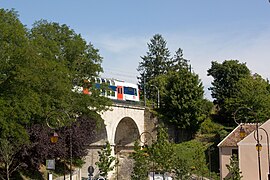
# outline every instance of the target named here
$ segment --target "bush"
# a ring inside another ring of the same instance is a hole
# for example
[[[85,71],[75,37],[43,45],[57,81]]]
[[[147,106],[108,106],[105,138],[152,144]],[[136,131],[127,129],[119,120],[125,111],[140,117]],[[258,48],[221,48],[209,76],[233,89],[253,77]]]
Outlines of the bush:
[[[223,128],[223,126],[217,123],[213,122],[212,122],[210,118],[208,118],[201,124],[200,131],[203,134],[216,134],[222,130]]]

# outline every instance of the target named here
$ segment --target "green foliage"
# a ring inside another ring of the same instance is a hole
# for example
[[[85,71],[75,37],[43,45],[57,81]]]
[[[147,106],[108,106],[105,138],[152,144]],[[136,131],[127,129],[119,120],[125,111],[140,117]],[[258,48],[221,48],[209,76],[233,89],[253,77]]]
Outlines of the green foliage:
[[[269,82],[263,79],[260,75],[256,74],[254,74],[254,75],[243,78],[242,78],[236,83],[236,87],[238,90],[235,94],[235,96],[230,98],[226,99],[226,109],[233,111],[236,109],[238,109],[236,116],[237,120],[240,122],[257,122],[258,120],[262,122],[266,121],[270,116],[270,112],[269,108],[270,104],[270,95],[269,86],[270,88]]]
[[[234,118],[236,118],[238,122],[251,122],[258,121],[264,122],[269,118],[270,114],[269,107],[270,103],[269,82],[265,80],[258,74],[251,75],[250,71],[245,64],[240,62],[236,60],[227,60],[220,64],[216,62],[212,62],[212,67],[208,71],[208,75],[211,75],[214,79],[212,83],[213,87],[209,88],[212,92],[212,97],[215,99],[214,102],[217,106],[218,112],[218,117],[214,120],[219,120],[223,125],[230,126],[235,126]],[[235,113],[237,109],[237,117],[234,117]]]
[[[29,46],[27,36],[27,32],[25,28],[19,20],[17,13],[13,10],[8,10],[0,9],[0,74],[0,106],[1,110],[0,115],[0,138],[6,138],[10,137],[15,138],[18,144],[23,144],[21,143],[27,142],[27,135],[21,123],[25,123],[24,122],[24,118],[25,114],[16,107],[20,106],[26,109],[35,104],[27,104],[23,107],[21,105],[24,101],[25,98],[20,97],[16,98],[18,100],[18,104],[11,100],[10,97],[15,93],[16,89],[10,88],[18,84],[19,86],[17,79],[19,78],[15,76],[16,72],[21,70],[20,66],[23,66],[27,60],[29,53],[27,50]],[[16,119],[20,118],[21,124],[13,120],[14,115]],[[22,91],[22,87],[18,87],[17,91]]]
[[[242,171],[241,173],[238,162],[238,159],[236,155],[232,155],[231,159],[230,157],[230,162],[229,166],[228,163],[226,166],[229,171],[230,176],[224,179],[227,180],[241,180],[243,176],[241,175]]]
[[[165,41],[161,35],[155,34],[148,45],[148,50],[147,55],[143,56],[138,68],[140,75],[139,80],[141,85],[143,85],[146,92],[146,97],[151,102],[155,102],[157,98],[157,93],[159,90],[160,100],[160,108],[156,109],[165,123],[175,125],[176,131],[183,130],[191,132],[189,136],[190,138],[198,129],[200,124],[208,115],[210,110],[208,108],[213,105],[203,98],[204,91],[202,83],[197,74],[191,71],[191,66],[188,61],[183,56],[183,50],[180,48],[176,51],[174,56],[170,58],[170,52]]]
[[[142,62],[139,63],[138,72],[139,70],[140,76],[138,78],[141,85],[145,86],[146,92],[146,97],[151,100],[156,99],[156,92],[152,89],[149,82],[158,76],[167,72],[168,72],[168,70],[170,59],[170,53],[167,47],[166,48],[167,44],[163,37],[159,34],[155,34],[148,44],[148,51],[145,56],[142,56]]]
[[[111,147],[111,146],[107,140],[105,147],[100,151],[98,151],[99,156],[99,160],[100,161],[96,162],[96,165],[98,166],[100,173],[101,176],[106,177],[107,177],[109,171],[112,171],[114,168],[116,166],[111,164],[117,159],[111,155],[112,150]]]
[[[21,164],[20,162],[16,162],[15,159],[15,157],[19,150],[20,150],[18,146],[14,143],[9,142],[7,139],[0,139],[0,178],[4,180],[4,179],[9,180],[12,174],[15,171],[20,168]]]
[[[223,126],[219,124],[214,122],[209,118],[207,118],[201,125],[200,129],[200,133],[205,134],[216,134],[222,130],[223,128]]]
[[[189,69],[189,71],[191,67],[190,66],[188,62],[189,62],[188,60],[184,59],[183,55],[183,51],[180,47],[175,53],[174,57],[172,59],[170,65],[170,69],[168,70],[173,71],[178,71],[182,69]]]
[[[162,172],[171,172],[172,167],[174,163],[173,160],[174,153],[172,144],[168,141],[168,138],[167,129],[163,127],[158,127],[158,130],[157,139],[152,139],[150,144],[145,145],[143,149],[141,149],[137,141],[135,144],[134,151],[135,152],[131,155],[134,160],[134,166],[132,174],[132,179],[142,180],[147,179],[149,171]]]
[[[159,128],[158,126],[157,136],[157,140],[153,142],[153,144],[147,148],[149,148],[149,155],[154,167],[153,168],[155,171],[160,172],[170,172],[172,163],[172,158],[174,154],[173,147],[172,149],[172,145],[169,141],[168,132],[167,134],[167,129],[161,126]]]
[[[158,80],[160,85],[165,85],[160,89],[162,90],[161,97],[162,101],[160,110],[159,111],[162,115],[166,123],[170,123],[174,125],[179,129],[186,129],[193,133],[197,131],[199,127],[201,122],[208,116],[209,112],[206,112],[205,105],[205,101],[203,98],[203,93],[204,93],[202,84],[199,78],[196,74],[189,71],[188,69],[183,68],[176,72],[170,72],[166,75],[159,79]]]
[[[175,164],[175,168],[181,168],[179,169],[175,169],[178,178],[182,177],[182,178],[187,176],[190,174],[195,174],[199,176],[207,175],[208,171],[206,161],[205,152],[207,147],[205,147],[202,143],[195,140],[191,140],[191,141],[181,143],[174,146],[175,156],[174,155],[175,160],[173,161]]]
[[[167,129],[161,126],[158,129],[157,139],[153,141],[153,143],[148,145],[147,148],[141,149],[137,141],[135,144],[134,151],[135,152],[131,155],[134,160],[134,166],[132,174],[132,179],[136,180],[143,179],[147,179],[147,172],[151,171],[160,172],[169,172],[174,174],[176,179],[189,179],[190,175],[195,174],[198,176],[205,176],[209,174],[207,166],[205,153],[208,147],[199,141],[193,140],[179,144],[175,144],[168,141]]]
[[[147,151],[147,149],[142,149],[137,140],[134,145],[134,151],[131,156],[134,161],[133,172],[132,170],[131,179],[134,180],[147,180],[148,178],[149,165],[149,155]]]
[[[98,112],[104,110],[110,105],[110,101],[106,98],[99,96],[99,91],[92,85],[90,91],[92,92],[91,96],[76,92],[74,87],[78,86],[83,87],[85,78],[95,77],[102,71],[101,64],[102,58],[92,44],[87,44],[85,40],[66,25],[61,25],[57,23],[51,23],[43,20],[35,23],[32,29],[26,29],[19,20],[16,12],[12,10],[8,10],[0,9],[0,106],[1,110],[0,115],[0,138],[6,139],[11,142],[15,142],[21,147],[27,147],[20,155],[21,160],[27,161],[29,165],[33,164],[35,158],[39,157],[37,162],[44,162],[44,158],[47,153],[47,149],[43,145],[46,140],[45,131],[29,132],[28,130],[37,125],[40,127],[46,126],[46,120],[51,119],[55,124],[59,119],[55,117],[50,119],[52,112],[66,111],[68,116],[61,117],[61,126],[69,126],[72,121],[75,129],[79,126],[78,117],[89,117],[87,118],[81,118],[86,121],[94,119],[96,121],[101,120],[100,116]],[[74,144],[73,152],[78,158],[85,150],[86,146],[82,141],[78,140],[78,144]],[[80,131],[75,135],[81,138],[87,131]],[[65,148],[64,144],[69,141],[66,140],[60,144]],[[93,129],[88,129],[88,132],[94,131],[94,126]],[[40,151],[33,151],[36,147]],[[33,138],[29,138],[31,132]],[[60,152],[58,157],[63,156]],[[94,136],[91,133],[89,137]]]
[[[219,116],[219,120],[224,124],[231,125],[234,123],[232,117],[233,112],[229,109],[228,108],[228,104],[227,100],[234,97],[238,91],[238,87],[237,89],[236,86],[237,83],[241,78],[250,76],[250,71],[244,63],[241,63],[237,60],[226,60],[221,64],[217,62],[216,61],[212,62],[211,67],[207,72],[208,72],[208,76],[212,76],[214,80],[212,81],[212,85],[213,86],[208,89],[212,91],[212,96],[214,99],[214,104],[216,104],[219,110],[218,112]],[[236,109],[232,110],[235,111]]]

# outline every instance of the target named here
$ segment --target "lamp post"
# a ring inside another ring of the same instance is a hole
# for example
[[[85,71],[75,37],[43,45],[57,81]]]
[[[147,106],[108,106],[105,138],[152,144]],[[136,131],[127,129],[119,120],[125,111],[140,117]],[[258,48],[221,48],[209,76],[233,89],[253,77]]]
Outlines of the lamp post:
[[[256,146],[258,161],[258,166],[259,180],[261,180],[261,160],[260,156],[261,156],[260,152],[262,148],[262,145],[260,144],[259,125],[259,124],[256,113],[250,108],[246,107],[241,107],[237,109],[234,114],[234,120],[239,126],[239,124],[236,119],[236,115],[239,110],[245,109],[251,112],[252,112],[253,116],[255,116],[256,128],[256,130],[254,132],[254,138],[256,141]],[[245,131],[243,127],[242,126],[242,122],[241,120],[240,127],[240,137],[243,138],[245,137]],[[265,130],[267,136],[268,146],[267,144],[268,150],[269,153],[269,142],[268,134]],[[269,165],[269,154],[268,155],[268,163]],[[268,172],[268,180],[270,176]],[[270,171],[270,165],[267,166],[269,166],[269,173]],[[263,129],[262,127],[261,129]],[[246,117],[245,118],[246,120]]]
[[[69,133],[69,137],[70,143],[69,141],[70,155],[70,180],[72,180],[72,134],[71,119],[67,112],[62,110],[58,110],[53,112],[52,112],[48,115],[46,119],[46,123],[49,128],[54,130],[58,128],[65,126],[67,124],[71,125],[70,126]],[[58,134],[54,131],[53,136],[50,138],[51,142],[55,142],[56,143],[58,139]],[[64,173],[64,180],[65,178],[65,171]]]
[[[254,139],[257,141],[256,148],[257,151],[261,151],[262,150],[262,146],[258,140],[258,138],[262,138],[258,135],[259,130],[263,130],[264,131],[266,135],[267,145],[267,153],[268,159],[267,157],[268,163],[268,180],[270,180],[270,157],[269,142],[269,136],[267,132],[264,128],[260,127],[258,127],[258,128],[254,133]]]
[[[49,128],[55,131],[51,134],[50,138],[50,142],[53,144],[57,143],[59,135],[58,137],[58,135],[55,130],[57,128],[54,125],[50,124],[50,120],[52,119],[46,118],[46,123]],[[49,159],[51,160],[46,160],[46,167],[49,172],[48,173],[48,180],[52,180],[53,178],[52,173],[50,173],[50,170],[54,170],[55,168],[55,160],[53,159]],[[57,121],[56,123],[58,123]]]
[[[160,99],[159,88],[155,85],[149,85],[156,88],[157,90],[157,108],[159,108],[160,103]]]
[[[153,144],[153,137],[150,132],[146,131],[145,131],[141,133],[139,139],[141,143],[142,143],[144,148],[147,147],[148,147],[149,143],[147,142],[151,141]],[[153,159],[152,170],[153,176],[153,180],[155,179],[154,165],[154,161]]]

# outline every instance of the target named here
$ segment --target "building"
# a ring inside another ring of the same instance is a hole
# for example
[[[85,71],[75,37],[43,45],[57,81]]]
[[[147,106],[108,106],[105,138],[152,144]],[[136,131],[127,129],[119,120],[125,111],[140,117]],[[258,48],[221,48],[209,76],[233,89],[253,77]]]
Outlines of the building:
[[[259,140],[262,148],[259,152],[259,157],[258,152],[256,148],[257,143],[256,139],[257,135],[257,128],[256,124],[247,123],[241,124],[238,126],[226,137],[218,144],[219,149],[220,169],[220,178],[223,179],[230,176],[230,174],[226,166],[228,164],[230,164],[230,158],[233,154],[237,155],[239,163],[239,167],[244,180],[250,180],[259,179],[261,173],[261,179],[268,179],[268,174],[270,170],[269,161],[269,141],[268,132],[270,132],[270,119],[263,124],[258,124]],[[245,132],[245,137],[240,137],[240,131],[241,127]],[[259,163],[259,158],[260,160],[260,166]]]

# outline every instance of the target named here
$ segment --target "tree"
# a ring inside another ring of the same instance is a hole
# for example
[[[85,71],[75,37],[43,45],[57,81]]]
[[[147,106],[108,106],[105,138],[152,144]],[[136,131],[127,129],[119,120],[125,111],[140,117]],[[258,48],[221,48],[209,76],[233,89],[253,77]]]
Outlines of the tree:
[[[235,87],[238,91],[235,94],[235,96],[230,98],[226,99],[225,107],[228,111],[233,112],[237,109],[238,109],[237,114],[235,115],[239,122],[258,122],[256,121],[265,122],[270,117],[270,113],[269,109],[270,103],[270,90],[269,88],[270,86],[268,81],[263,79],[260,75],[256,74],[250,76],[242,78],[236,83]],[[248,108],[250,109],[245,109]]]
[[[147,180],[148,178],[149,165],[149,155],[147,151],[147,149],[142,149],[137,140],[134,145],[134,151],[131,156],[134,161],[133,172],[132,170],[131,179],[134,180]]]
[[[237,155],[233,155],[230,159],[230,163],[229,165],[227,164],[226,166],[229,171],[230,176],[227,178],[224,179],[226,180],[241,180],[243,176],[241,174],[242,172],[240,170],[237,157],[235,156]]]
[[[179,71],[181,69],[189,69],[191,68],[189,64],[188,63],[189,61],[185,59],[184,60],[183,54],[183,50],[180,48],[179,47],[171,61],[170,66],[170,71]]]
[[[16,12],[7,10],[0,9],[0,70],[0,138],[6,139],[10,142],[16,142],[16,144],[29,147],[23,149],[29,151],[25,154],[39,153],[32,150],[39,145],[35,143],[43,143],[48,140],[45,135],[48,131],[44,131],[31,132],[30,128],[46,127],[46,121],[52,112],[65,111],[70,116],[61,119],[61,127],[69,127],[73,123],[74,128],[80,124],[79,118],[85,121],[92,119],[96,121],[102,121],[100,116],[97,112],[107,109],[110,103],[107,98],[99,96],[99,90],[91,86],[91,96],[76,92],[74,86],[83,86],[85,79],[97,76],[102,71],[101,64],[102,58],[92,44],[87,44],[85,40],[66,25],[61,25],[57,23],[50,23],[46,21],[38,21],[31,30],[27,30],[21,23]],[[74,144],[74,149],[73,153],[76,154],[82,146]],[[36,155],[32,157],[46,157],[46,155]],[[47,151],[45,149],[41,149],[40,153]],[[45,159],[41,159],[37,162],[45,161]],[[28,160],[21,157],[28,162],[34,160]],[[40,145],[39,148],[47,148]],[[53,119],[57,123],[57,118]]]
[[[24,120],[24,114],[19,112],[14,109],[20,105],[13,102],[10,97],[15,93],[15,89],[11,89],[12,86],[18,82],[15,76],[16,72],[20,71],[20,66],[24,64],[27,59],[28,55],[28,46],[27,32],[25,28],[19,20],[17,13],[13,10],[8,10],[0,9],[0,68],[0,106],[1,110],[0,115],[0,138],[7,139],[8,136],[15,139],[10,139],[10,142],[15,142],[18,144],[24,143],[27,138],[27,135],[22,125],[25,121]],[[21,123],[18,123],[12,119],[15,116],[20,114],[20,119]],[[22,89],[18,88],[18,92]],[[31,104],[27,105],[31,107]]]
[[[111,155],[111,151],[112,151],[111,147],[108,141],[107,140],[105,147],[100,151],[98,151],[99,157],[99,161],[95,163],[98,167],[100,172],[100,175],[106,178],[107,178],[108,172],[113,170],[114,168],[116,166],[111,164],[117,159]],[[117,163],[118,162],[114,163],[117,164]]]
[[[145,86],[146,92],[146,96],[150,99],[155,99],[153,98],[157,96],[150,95],[151,91],[150,82],[156,77],[162,74],[167,73],[169,69],[170,57],[170,52],[168,48],[167,49],[167,44],[163,37],[159,34],[155,34],[148,44],[148,51],[145,56],[141,56],[142,60],[139,64],[138,70],[140,74],[140,77],[138,77],[139,81],[139,84]]]
[[[212,85],[213,86],[208,89],[212,91],[212,96],[214,99],[214,104],[217,105],[219,118],[218,120],[224,124],[232,124],[233,119],[232,118],[232,113],[234,112],[229,111],[226,107],[226,103],[227,99],[234,97],[238,90],[236,87],[236,84],[241,78],[250,76],[250,71],[247,67],[245,63],[241,63],[237,60],[226,60],[222,63],[219,63],[215,61],[211,63],[211,68],[206,72],[208,72],[208,76],[212,76],[213,78]]]
[[[69,126],[64,126],[57,129],[57,133],[59,137],[57,143],[53,144],[50,141],[50,136],[54,130],[50,129],[47,125],[37,124],[31,125],[27,130],[31,143],[23,146],[22,150],[19,151],[20,156],[16,157],[21,161],[27,164],[29,169],[38,171],[40,166],[40,165],[44,163],[46,159],[50,159],[54,158],[57,159],[57,163],[68,162],[70,161],[70,150],[72,150],[72,154],[73,164],[78,165],[74,163],[74,162],[83,158],[87,155],[89,147],[97,133],[97,123],[95,118],[84,117],[80,117]]]
[[[148,146],[148,150],[150,161],[152,161],[153,165],[153,170],[157,172],[170,172],[171,170],[172,156],[173,158],[174,152],[172,147],[172,143],[169,142],[169,136],[168,138],[167,128],[163,127],[164,126],[159,126],[157,130],[157,138],[156,140],[157,141],[153,140],[153,144],[150,146]]]
[[[22,168],[23,163],[17,161],[15,157],[19,151],[20,149],[17,145],[17,147],[15,146],[7,140],[5,139],[0,139],[0,158],[1,166],[4,166],[3,171],[0,170],[0,178],[4,180],[9,180],[13,172],[14,172],[20,168],[21,166]]]
[[[160,86],[165,85],[161,89],[161,107],[159,112],[166,123],[174,125],[177,131],[181,129],[185,129],[193,134],[198,129],[200,124],[207,116],[209,112],[205,112],[204,105],[203,93],[204,93],[202,84],[197,74],[194,73],[183,67],[183,68],[176,72],[169,72],[168,74],[158,78],[157,81]]]
[[[132,155],[132,157],[134,161],[134,165],[132,175],[132,179],[137,180],[146,180],[148,176],[149,172],[171,172],[172,165],[173,163],[172,158],[174,155],[173,146],[172,148],[172,143],[169,142],[168,137],[167,129],[162,126],[159,126],[157,130],[157,138],[151,137],[151,142],[147,144],[144,144],[141,148],[138,143],[139,142],[136,142],[134,148],[134,152]]]

